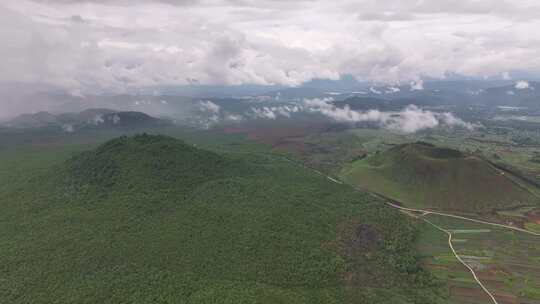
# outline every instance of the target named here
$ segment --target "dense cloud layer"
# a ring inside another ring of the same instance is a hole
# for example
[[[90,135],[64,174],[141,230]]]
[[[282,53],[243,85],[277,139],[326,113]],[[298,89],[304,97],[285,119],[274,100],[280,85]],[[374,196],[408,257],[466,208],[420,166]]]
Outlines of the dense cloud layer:
[[[423,109],[415,105],[410,105],[399,111],[382,111],[375,109],[364,111],[353,110],[349,105],[338,107],[333,104],[333,98],[315,98],[313,99],[304,99],[301,105],[262,106],[256,107],[252,107],[250,112],[246,113],[247,117],[258,119],[269,119],[274,120],[280,118],[290,118],[292,114],[299,113],[319,113],[337,122],[350,123],[370,122],[375,124],[380,127],[405,133],[413,133],[421,130],[442,127],[452,128],[457,127],[473,130],[481,125],[466,122],[449,112],[435,112]]]
[[[443,77],[449,73],[477,76],[501,75],[507,77],[509,71],[539,72],[540,68],[540,38],[532,34],[540,25],[540,3],[535,0],[444,0],[434,1],[400,0],[283,1],[271,0],[160,0],[115,1],[95,0],[4,0],[0,6],[0,57],[0,82],[46,83],[68,89],[75,95],[102,89],[125,91],[135,87],[171,84],[239,84],[246,83],[296,85],[314,78],[335,79],[344,74],[350,74],[362,80],[395,83],[411,83],[411,89],[422,89],[421,79],[427,77]]]
[[[360,111],[352,110],[348,104],[342,108],[334,106],[331,99],[309,99],[304,101],[308,111],[314,112],[318,112],[340,122],[369,122],[378,123],[381,127],[406,133],[413,133],[425,129],[433,128],[441,126],[450,127],[460,127],[472,130],[477,126],[464,121],[456,117],[451,113],[447,112],[440,113],[421,109],[415,105],[410,105],[400,111],[394,112],[388,112],[376,110]]]

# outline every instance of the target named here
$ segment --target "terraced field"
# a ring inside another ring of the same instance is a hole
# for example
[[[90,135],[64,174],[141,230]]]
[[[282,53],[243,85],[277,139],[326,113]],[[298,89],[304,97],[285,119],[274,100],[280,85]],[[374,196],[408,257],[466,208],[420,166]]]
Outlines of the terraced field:
[[[424,218],[454,234],[452,243],[457,253],[476,273],[479,279],[493,295],[499,304],[508,303],[540,303],[540,241],[540,237],[517,231],[513,231],[508,229],[488,226],[463,220],[450,218],[432,214],[427,214]],[[438,277],[448,281],[449,292],[452,300],[456,303],[493,303],[482,289],[474,281],[470,272],[453,257],[447,243],[447,237],[443,232],[432,229],[426,229],[420,238],[418,247],[423,257],[423,263]]]

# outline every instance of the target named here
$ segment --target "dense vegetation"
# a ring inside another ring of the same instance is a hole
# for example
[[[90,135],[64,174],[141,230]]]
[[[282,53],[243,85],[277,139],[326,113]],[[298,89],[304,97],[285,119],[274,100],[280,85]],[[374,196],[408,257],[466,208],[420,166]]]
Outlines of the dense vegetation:
[[[79,154],[51,168],[34,172],[30,166],[17,174],[25,177],[3,184],[0,198],[0,303],[13,303],[434,303],[443,302],[446,293],[434,279],[418,265],[415,252],[416,227],[412,221],[367,195],[356,192],[345,186],[329,182],[326,178],[278,157],[249,154],[219,154],[203,150],[170,137],[140,135],[114,139],[93,150]],[[0,153],[4,160],[0,166],[1,180],[8,180],[11,155]]]
[[[377,153],[365,159],[355,162],[341,172],[347,181],[367,188],[408,204],[457,211],[489,212],[497,209],[501,209],[538,204],[538,198],[517,182],[518,178],[510,173],[502,171],[477,156],[466,154],[456,150],[445,148],[440,148],[430,144],[420,142],[416,143],[399,145],[381,153]]]

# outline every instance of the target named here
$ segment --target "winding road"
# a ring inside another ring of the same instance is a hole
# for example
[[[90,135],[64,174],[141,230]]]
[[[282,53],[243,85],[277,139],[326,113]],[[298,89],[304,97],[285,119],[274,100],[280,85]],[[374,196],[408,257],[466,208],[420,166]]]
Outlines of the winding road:
[[[478,284],[483,290],[490,298],[494,304],[498,304],[497,300],[496,299],[493,295],[483,284],[478,278],[473,268],[463,261],[462,259],[457,253],[453,246],[452,241],[452,233],[449,231],[439,226],[424,218],[421,219],[433,226],[437,229],[447,234],[448,236],[448,244],[453,254],[459,262],[467,268],[471,273],[473,277]]]
[[[529,234],[531,235],[540,236],[540,233],[530,231],[517,227],[485,221],[466,217],[452,214],[428,210],[409,208],[403,207],[387,201],[385,203],[389,206],[397,209],[403,211],[421,213],[421,219],[437,229],[447,234],[448,236],[448,244],[453,254],[458,261],[469,270],[474,279],[494,304],[499,304],[499,303],[494,296],[479,279],[474,269],[463,260],[456,251],[452,243],[452,233],[448,230],[441,227],[428,220],[423,216],[431,214],[459,219],[473,222],[488,225],[509,229],[520,232]],[[376,197],[386,199],[377,194],[352,186],[357,191],[367,192]],[[340,180],[327,176],[328,179],[334,183],[343,184]],[[321,174],[320,172],[316,171],[317,173]]]
[[[540,233],[538,233],[517,227],[502,224],[494,223],[476,219],[464,217],[462,216],[445,213],[428,210],[409,208],[404,207],[388,202],[385,203],[392,207],[402,210],[406,211],[424,213],[428,214],[432,214],[449,217],[470,221],[482,224],[494,226],[513,230],[533,235],[540,236]]]

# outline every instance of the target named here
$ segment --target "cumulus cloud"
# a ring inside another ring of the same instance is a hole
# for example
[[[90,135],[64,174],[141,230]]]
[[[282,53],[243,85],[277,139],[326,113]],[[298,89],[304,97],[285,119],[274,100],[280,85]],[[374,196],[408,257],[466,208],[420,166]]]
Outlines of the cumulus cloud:
[[[96,125],[96,126],[101,124],[104,123],[103,115],[102,114],[99,114],[95,115],[91,121],[92,124]]]
[[[326,97],[328,98],[322,98],[304,99],[303,102],[307,107],[324,108],[333,107],[331,103],[331,101],[332,103],[335,99],[331,97]]]
[[[260,107],[252,107],[250,116],[254,118],[275,119],[281,116],[282,117],[290,118],[291,114],[300,112],[304,109],[297,105],[283,105],[279,106],[266,107],[268,106]]]
[[[530,87],[530,86],[529,82],[525,81],[517,81],[515,85],[515,89],[522,90],[531,88]]]
[[[114,114],[111,119],[112,119],[113,124],[117,124],[120,123],[121,118],[120,117],[119,115],[115,114]]]
[[[390,83],[417,81],[410,88],[421,88],[421,77],[442,78],[450,72],[471,76],[499,76],[507,71],[540,71],[540,41],[530,38],[530,33],[540,26],[540,2],[531,0],[502,1],[498,0],[442,0],[438,1],[394,0],[383,1],[363,0],[242,1],[228,0],[205,1],[95,0],[80,1],[72,0],[5,0],[0,4],[1,40],[0,57],[10,59],[0,61],[0,82],[44,83],[84,94],[101,90],[127,92],[131,89],[143,86],[198,84],[277,84],[293,86],[315,78],[335,79],[344,74],[350,74],[361,80]]]
[[[437,113],[436,115],[443,125],[452,126],[457,126],[465,128],[469,130],[472,130],[481,127],[481,125],[476,123],[477,124],[474,123],[466,122],[459,118],[448,112],[444,112],[446,113]]]
[[[236,114],[229,114],[225,116],[225,120],[236,122],[244,120],[244,117],[242,115]]]
[[[382,111],[375,109],[364,111],[353,110],[348,104],[340,108],[334,104],[335,100],[333,97],[306,99],[298,103],[274,105],[266,105],[259,103],[253,105],[242,113],[231,112],[208,100],[198,102],[199,108],[191,118],[191,122],[203,128],[209,128],[220,123],[233,123],[253,119],[275,120],[280,119],[296,119],[300,115],[316,114],[324,116],[336,122],[351,123],[369,122],[378,125],[379,127],[406,133],[413,133],[421,130],[440,127],[458,127],[473,130],[481,125],[466,122],[449,112],[435,112],[423,109],[415,105],[410,105],[398,111]]]
[[[407,133],[411,133],[415,132],[419,130],[433,128],[438,126],[442,121],[437,114],[430,111],[426,111],[421,109],[414,105],[410,105],[401,111],[389,117],[384,116],[384,119],[381,121],[385,127]],[[450,115],[450,113],[445,113]]]
[[[410,84],[410,90],[413,91],[424,90],[424,87],[423,80],[419,79],[421,80],[412,81]]]
[[[216,114],[220,112],[220,106],[216,104],[211,101],[207,100],[208,101],[200,101],[199,103],[201,110],[212,113]]]
[[[222,120],[223,115],[221,107],[217,104],[209,100],[202,100],[197,103],[196,110],[192,114],[189,120],[193,123],[205,129],[208,129]]]
[[[267,107],[263,107],[261,108],[251,108],[251,110],[253,113],[255,118],[274,119],[278,118],[277,117],[276,113],[269,108]]]
[[[407,133],[413,133],[425,129],[433,128],[441,126],[446,127],[461,127],[471,130],[479,126],[466,122],[459,118],[448,112],[440,113],[422,109],[414,105],[410,105],[400,111],[392,112],[388,112],[376,110],[360,111],[352,110],[349,105],[345,105],[343,108],[337,107],[331,103],[333,99],[305,99],[304,103],[308,111],[320,113],[336,121],[343,122],[371,122],[376,123],[382,127],[389,129]]]
[[[402,90],[398,87],[395,87],[391,86],[386,89],[385,93],[390,94],[397,93],[401,91]]]
[[[73,125],[69,124],[63,124],[62,126],[62,130],[65,132],[69,133],[73,133],[75,131]]]
[[[382,94],[382,92],[373,87],[370,87],[369,90],[371,92],[374,94]]]

